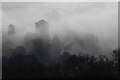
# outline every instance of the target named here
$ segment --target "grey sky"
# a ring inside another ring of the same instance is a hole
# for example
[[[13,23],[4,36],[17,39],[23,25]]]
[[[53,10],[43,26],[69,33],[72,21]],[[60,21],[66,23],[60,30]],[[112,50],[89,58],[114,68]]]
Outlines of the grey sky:
[[[2,39],[1,41],[2,37],[2,3],[0,3],[0,58],[2,54]]]
[[[44,3],[40,2],[36,3],[32,2],[33,3],[23,2],[18,2],[11,3],[13,2],[9,2],[7,3],[3,3],[3,9],[2,7],[3,12],[3,16],[2,14],[3,20],[3,25],[2,25],[4,30],[7,30],[8,25],[12,23],[13,24],[16,26],[16,31],[22,35],[29,31],[34,32],[34,23],[39,20],[42,19],[44,19],[48,21],[50,25],[50,33],[51,35],[55,34],[59,34],[64,35],[64,34],[67,29],[71,29],[72,30],[78,34],[93,34],[97,36],[98,36],[98,38],[109,44],[113,45],[113,47],[116,47],[118,43],[117,44],[118,36],[118,10],[117,12],[118,8],[117,2],[115,3],[111,2],[103,2],[99,3],[91,2],[83,2],[74,3],[69,2],[65,3],[66,2],[60,3],[50,2]]]

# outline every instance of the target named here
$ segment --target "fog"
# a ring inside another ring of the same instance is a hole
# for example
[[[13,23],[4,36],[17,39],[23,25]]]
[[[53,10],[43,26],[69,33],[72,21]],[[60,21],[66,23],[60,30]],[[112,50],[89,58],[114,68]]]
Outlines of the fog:
[[[0,78],[2,78],[1,73],[2,75],[2,57],[1,59],[2,55],[2,3],[0,3]]]
[[[70,36],[74,36],[72,33],[76,35],[80,38],[85,36],[88,35],[92,35],[97,36],[97,37],[99,41],[99,45],[106,51],[112,50],[118,47],[118,5],[117,3],[107,2],[101,3],[103,2],[97,3],[88,2],[84,3],[80,2],[76,3],[66,2],[58,2],[60,3],[52,2],[47,2],[45,3],[41,2],[37,3],[19,2],[21,3],[13,2],[15,3],[10,2],[6,3],[4,2],[2,5],[2,18],[3,16],[2,23],[3,31],[7,31],[8,30],[8,26],[9,24],[13,24],[15,26],[16,32],[18,38],[22,38],[28,32],[35,32],[35,23],[40,20],[42,19],[46,20],[49,24],[50,35],[51,39],[56,35],[58,35],[62,40],[62,37]]]

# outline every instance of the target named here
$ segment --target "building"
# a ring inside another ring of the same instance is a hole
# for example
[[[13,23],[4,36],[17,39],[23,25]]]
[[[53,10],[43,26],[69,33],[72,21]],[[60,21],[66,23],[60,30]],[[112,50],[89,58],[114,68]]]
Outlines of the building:
[[[42,19],[42,20],[39,21],[35,23],[35,32],[38,37],[44,39],[49,40],[49,27],[48,22]]]
[[[15,28],[13,24],[10,24],[8,27],[8,35],[12,35],[15,34]]]

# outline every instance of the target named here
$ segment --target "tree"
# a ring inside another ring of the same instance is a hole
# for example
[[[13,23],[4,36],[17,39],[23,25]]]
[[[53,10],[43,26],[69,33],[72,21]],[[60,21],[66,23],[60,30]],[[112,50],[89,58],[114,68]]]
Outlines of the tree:
[[[112,51],[114,52],[112,53],[114,58],[114,62],[116,66],[117,66],[119,71],[118,70],[120,76],[120,48]]]
[[[40,78],[45,77],[45,69],[46,69],[44,65],[37,60],[37,58],[36,58],[32,55],[15,55],[17,56],[7,59],[5,63],[2,64],[4,64],[3,67],[3,79],[6,78]]]
[[[48,42],[41,39],[35,39],[32,41],[33,47],[32,55],[33,53],[34,57],[35,55],[37,59],[44,64],[48,64],[50,60],[50,51],[49,53],[50,44]]]

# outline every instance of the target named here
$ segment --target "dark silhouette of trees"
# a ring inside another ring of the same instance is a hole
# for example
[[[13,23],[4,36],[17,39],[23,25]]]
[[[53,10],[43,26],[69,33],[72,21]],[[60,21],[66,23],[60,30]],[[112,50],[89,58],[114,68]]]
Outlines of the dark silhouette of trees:
[[[14,57],[9,59],[4,63],[3,61],[3,75],[2,73],[4,79],[5,78],[38,78],[45,77],[44,74],[45,74],[45,70],[46,70],[43,64],[38,61],[37,58],[36,58],[32,55],[17,55]]]
[[[13,56],[20,55],[24,54],[22,55],[27,54],[26,52],[26,48],[22,46],[17,46],[15,50],[14,49],[12,56],[11,54],[11,58]]]
[[[120,79],[119,75],[120,77],[120,48],[112,51],[114,52],[112,54],[114,59],[113,63],[114,61],[114,67],[117,68],[116,71],[117,74],[118,72],[118,76]]]
[[[51,47],[50,43],[41,39],[32,39],[31,42],[31,48],[30,53],[26,51],[28,49],[23,46],[18,46],[10,51],[7,51],[11,54],[13,54],[9,57],[5,56],[2,57],[2,72],[3,79],[10,78],[8,79],[14,78],[18,78],[16,79],[22,78],[26,79],[35,78],[33,79],[40,78],[38,79],[43,78],[93,78],[102,79],[106,79],[110,78],[119,79],[120,71],[120,49],[113,50],[112,54],[113,60],[103,55],[101,55],[98,57],[93,56],[86,53],[80,52],[79,55],[72,55],[68,52],[65,51],[61,54],[55,59],[54,60],[50,58],[50,47]]]
[[[32,42],[33,46],[33,50],[32,53],[38,60],[44,64],[48,64],[50,60],[50,56],[49,52],[50,44],[48,42],[41,39],[34,39]]]

